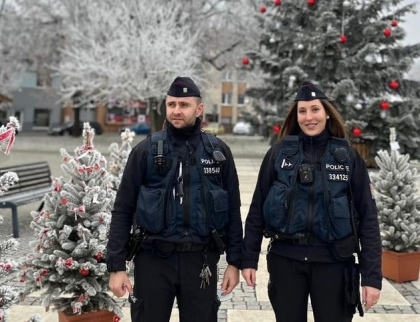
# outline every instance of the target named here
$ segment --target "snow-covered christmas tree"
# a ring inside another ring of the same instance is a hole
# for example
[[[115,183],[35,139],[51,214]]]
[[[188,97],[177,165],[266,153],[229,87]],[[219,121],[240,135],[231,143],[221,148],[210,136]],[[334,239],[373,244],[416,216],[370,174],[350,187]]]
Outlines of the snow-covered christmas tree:
[[[372,180],[376,191],[375,195],[378,212],[383,248],[399,252],[408,252],[420,249],[420,198],[417,185],[418,182],[417,169],[412,167],[409,162],[410,156],[398,153],[399,145],[396,139],[395,129],[391,128],[390,132],[391,152],[383,150],[378,151],[378,155],[375,160],[380,169],[377,175],[372,176]]]
[[[35,232],[36,239],[32,244],[34,251],[28,254],[23,263],[20,279],[25,283],[25,294],[42,289],[43,305],[48,308],[63,310],[68,314],[80,314],[92,311],[103,310],[113,311],[117,316],[122,316],[122,312],[114,299],[107,293],[109,277],[106,267],[106,251],[107,235],[111,218],[110,209],[116,194],[112,189],[112,178],[106,170],[106,160],[93,146],[94,131],[85,122],[83,133],[83,145],[75,150],[73,157],[64,149],[60,149],[63,159],[62,170],[70,177],[67,181],[62,177],[54,179],[52,192],[46,195],[44,208],[40,211],[31,213],[33,219],[31,226]]]
[[[121,179],[127,160],[132,148],[131,144],[135,135],[135,133],[127,129],[121,133],[121,138],[122,142],[120,147],[116,142],[111,144],[109,148],[110,154],[110,159],[111,159],[109,167],[109,172],[113,178],[113,188],[115,191],[118,189]]]
[[[385,128],[396,127],[400,132],[400,142],[403,153],[410,153],[413,157],[420,158],[420,141],[418,137],[418,125],[414,121],[419,114],[418,97],[416,93],[420,83],[404,79],[404,76],[420,53],[420,44],[404,45],[402,41],[406,34],[401,25],[405,16],[415,10],[415,4],[402,5],[402,0],[285,0],[277,3],[265,0],[266,8],[259,12],[260,24],[263,31],[259,47],[249,53],[243,69],[260,68],[265,74],[263,86],[251,89],[247,93],[256,98],[261,98],[269,104],[278,104],[278,116],[284,116],[293,100],[298,87],[304,80],[310,80],[319,85],[333,102],[348,123],[350,139],[368,144],[373,158],[377,150],[388,148],[387,135],[382,135]],[[360,128],[356,121],[365,121],[365,127]]]
[[[4,281],[4,278],[12,272],[16,270],[18,266],[16,262],[11,257],[17,251],[18,242],[9,236],[0,235],[0,280]],[[15,117],[11,117],[9,123],[5,126],[0,126],[0,150],[5,149],[5,154],[9,154],[11,146],[12,146],[15,138],[15,133],[20,127],[19,122]],[[0,321],[7,321],[6,310],[17,301],[17,291],[12,287],[6,283],[2,283],[0,287]],[[0,176],[0,195],[3,195],[18,179],[16,173],[12,172],[7,172]],[[3,224],[3,218],[0,214],[0,224]]]

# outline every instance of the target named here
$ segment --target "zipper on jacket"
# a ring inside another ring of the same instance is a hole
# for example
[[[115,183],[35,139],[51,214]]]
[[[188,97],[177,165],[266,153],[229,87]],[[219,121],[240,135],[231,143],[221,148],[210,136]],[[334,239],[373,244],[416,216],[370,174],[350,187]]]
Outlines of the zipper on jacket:
[[[315,165],[316,159],[316,154],[313,143],[313,139],[311,136],[310,141],[312,159],[311,161],[313,180],[312,180],[309,192],[308,215],[308,224],[307,231],[308,229],[308,234],[311,235],[313,230],[314,212],[314,186],[316,178],[316,169]]]
[[[295,205],[296,194],[296,190],[297,172],[295,176],[294,175],[294,180],[292,186],[292,191],[290,200],[289,205],[290,205],[288,213],[288,220],[287,225],[286,232],[289,233],[290,225],[294,217]]]
[[[186,141],[187,153],[187,160],[185,161],[185,165],[184,192],[184,209],[185,213],[184,220],[184,235],[189,235],[190,221],[190,206],[189,201],[190,197],[189,186],[189,180],[190,182],[189,174],[190,170],[189,165],[189,160],[192,153],[192,152],[189,146],[188,141]]]

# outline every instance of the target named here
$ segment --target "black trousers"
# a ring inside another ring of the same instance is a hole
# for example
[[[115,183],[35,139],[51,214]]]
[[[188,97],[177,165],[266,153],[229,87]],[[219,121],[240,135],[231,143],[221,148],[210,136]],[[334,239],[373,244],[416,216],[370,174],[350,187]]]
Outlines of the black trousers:
[[[217,252],[209,251],[207,255],[207,261],[211,271],[210,284],[204,288],[200,288],[202,280],[200,274],[203,267],[203,260],[202,251],[162,253],[152,250],[141,250],[134,259],[134,292],[135,300],[129,298],[131,305],[131,317],[133,322],[169,322],[175,297],[178,305],[180,322],[216,322],[220,302],[217,297],[217,270],[216,266],[220,256]]]
[[[344,285],[345,279],[344,278],[346,263],[311,263],[295,260],[269,253],[267,254],[267,265],[270,277],[268,288],[268,292],[271,304],[274,310],[277,322],[307,322],[307,316],[308,296],[310,296],[313,312],[315,322],[345,322],[352,321],[354,309],[346,303],[345,289]]]

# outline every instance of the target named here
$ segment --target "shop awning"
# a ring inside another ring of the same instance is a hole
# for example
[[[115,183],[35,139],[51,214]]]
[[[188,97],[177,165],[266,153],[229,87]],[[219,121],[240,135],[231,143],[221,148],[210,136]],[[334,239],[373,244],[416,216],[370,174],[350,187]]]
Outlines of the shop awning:
[[[1,94],[0,92],[0,103],[5,102],[12,102],[12,100],[6,96]]]

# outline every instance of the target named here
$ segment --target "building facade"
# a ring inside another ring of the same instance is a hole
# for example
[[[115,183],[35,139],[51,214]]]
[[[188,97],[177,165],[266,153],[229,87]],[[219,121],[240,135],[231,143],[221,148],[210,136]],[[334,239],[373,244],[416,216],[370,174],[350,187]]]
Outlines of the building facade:
[[[246,118],[253,113],[252,102],[245,94],[250,85],[246,78],[246,73],[235,69],[228,69],[221,71],[212,70],[208,71],[208,85],[203,100],[205,106],[204,111],[203,119],[208,122],[215,122],[223,125],[225,129],[225,133],[231,133],[234,125],[240,120]]]

